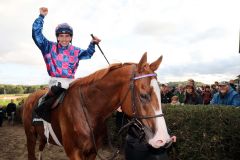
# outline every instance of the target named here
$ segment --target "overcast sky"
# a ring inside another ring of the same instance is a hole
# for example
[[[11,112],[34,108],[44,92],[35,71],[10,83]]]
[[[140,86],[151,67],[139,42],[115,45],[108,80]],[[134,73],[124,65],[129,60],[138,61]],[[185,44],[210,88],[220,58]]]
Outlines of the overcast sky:
[[[18,0],[0,0],[0,14],[1,18],[0,23],[1,28],[0,33],[0,84],[24,84],[28,85],[37,84],[46,84],[49,78],[46,69],[41,53],[32,40],[31,31],[32,24],[39,14],[39,8],[44,6],[49,8],[49,13],[44,20],[44,26],[43,33],[50,41],[56,41],[54,30],[59,23],[68,22],[74,29],[73,45],[86,49],[91,39],[90,34],[92,33],[102,39],[100,45],[111,63],[120,62],[138,62],[145,51],[148,51],[148,59],[150,63],[155,60],[161,55],[163,55],[163,61],[157,72],[159,81],[163,83],[171,81],[183,81],[190,78],[207,83],[213,83],[214,81],[229,80],[235,78],[240,74],[240,54],[238,54],[240,18],[240,0]],[[91,60],[81,60],[75,77],[82,77],[108,65],[96,47],[96,52]]]

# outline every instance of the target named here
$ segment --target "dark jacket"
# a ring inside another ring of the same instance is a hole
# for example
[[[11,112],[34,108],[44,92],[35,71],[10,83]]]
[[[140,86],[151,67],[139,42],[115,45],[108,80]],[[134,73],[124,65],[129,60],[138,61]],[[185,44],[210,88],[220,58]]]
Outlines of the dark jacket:
[[[212,98],[212,95],[210,91],[204,91],[202,94],[203,104],[207,105],[208,103],[209,105]]]
[[[211,92],[212,96],[218,92],[219,91],[215,88],[211,90]]]
[[[236,86],[234,84],[231,83],[229,84],[231,88],[232,87],[233,90],[236,91]]]
[[[3,108],[0,108],[0,118],[3,118],[4,116],[4,112]]]
[[[202,100],[198,93],[197,92],[193,92],[193,94],[190,94],[186,92],[185,95],[184,104],[194,104],[192,105],[202,104]]]
[[[0,128],[2,125],[4,116],[4,112],[3,108],[0,108]]]
[[[126,139],[125,148],[125,159],[128,160],[169,160],[166,149],[164,148],[156,149],[151,147],[143,142],[142,142],[138,139],[131,136],[132,135],[127,135]]]
[[[169,93],[163,94],[161,91],[161,103],[167,104],[165,103],[171,103],[171,99],[173,95],[172,92],[167,92]]]
[[[218,92],[215,94],[214,94],[213,98],[210,103],[213,104],[229,105],[234,106],[240,106],[240,95],[230,87],[229,86],[229,90],[228,93],[224,96],[222,96],[220,92]]]
[[[16,112],[16,104],[14,103],[9,103],[7,106],[6,111],[9,117],[10,116],[11,116],[12,111],[13,112]]]
[[[132,130],[133,129],[131,125],[127,131],[127,135],[125,144],[124,148],[125,156],[125,160],[169,160],[166,149],[165,148],[155,149],[151,147],[142,141],[138,138],[137,137]],[[125,115],[121,112],[117,112],[116,119],[117,130],[118,130],[127,123],[127,120]]]

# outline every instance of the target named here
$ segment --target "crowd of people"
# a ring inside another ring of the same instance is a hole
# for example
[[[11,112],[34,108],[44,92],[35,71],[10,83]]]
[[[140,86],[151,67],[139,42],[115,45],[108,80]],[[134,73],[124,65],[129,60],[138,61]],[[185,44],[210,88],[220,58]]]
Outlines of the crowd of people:
[[[240,97],[239,88],[235,85],[233,80],[228,81],[216,82],[211,85],[206,85],[198,86],[196,85],[194,80],[193,79],[189,79],[186,85],[179,84],[177,87],[171,87],[167,84],[162,84],[161,87],[161,102],[167,104],[165,103],[169,103],[172,105],[190,104],[193,105],[201,104],[206,105],[210,104],[217,105],[219,105],[240,106]]]

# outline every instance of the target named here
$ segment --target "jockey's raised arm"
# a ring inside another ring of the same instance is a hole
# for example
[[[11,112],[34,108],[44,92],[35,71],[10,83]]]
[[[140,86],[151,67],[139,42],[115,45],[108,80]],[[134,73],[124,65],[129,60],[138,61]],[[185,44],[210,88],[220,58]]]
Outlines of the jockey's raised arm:
[[[54,99],[67,89],[68,89],[69,85],[74,79],[75,74],[80,60],[89,59],[92,57],[95,51],[95,44],[97,44],[101,41],[98,37],[94,36],[91,41],[87,49],[82,49],[78,47],[72,45],[73,32],[73,28],[67,23],[62,23],[58,25],[55,30],[55,34],[56,36],[57,42],[53,42],[48,40],[42,33],[43,29],[44,19],[48,12],[48,8],[42,6],[39,10],[40,14],[34,22],[32,26],[32,37],[34,41],[37,46],[41,51],[46,65],[47,71],[50,77],[49,84],[50,91],[43,97],[39,106],[36,110],[36,112],[40,117],[44,118],[48,121],[50,120],[49,116],[44,116],[46,111],[46,107],[50,107],[52,104]],[[51,101],[47,103],[48,100],[52,100]]]

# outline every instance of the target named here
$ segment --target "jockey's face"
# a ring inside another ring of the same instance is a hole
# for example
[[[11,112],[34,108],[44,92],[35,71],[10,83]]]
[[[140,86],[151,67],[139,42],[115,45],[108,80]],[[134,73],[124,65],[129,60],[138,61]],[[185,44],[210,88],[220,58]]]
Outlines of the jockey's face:
[[[72,39],[71,35],[69,34],[59,34],[57,38],[58,42],[64,47],[68,46]]]

